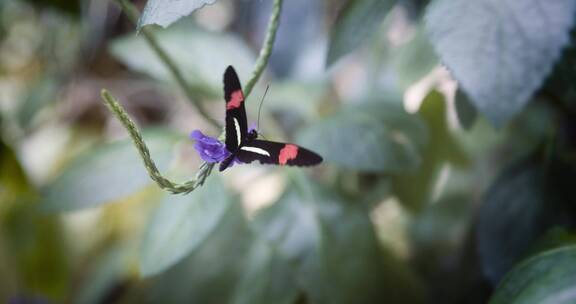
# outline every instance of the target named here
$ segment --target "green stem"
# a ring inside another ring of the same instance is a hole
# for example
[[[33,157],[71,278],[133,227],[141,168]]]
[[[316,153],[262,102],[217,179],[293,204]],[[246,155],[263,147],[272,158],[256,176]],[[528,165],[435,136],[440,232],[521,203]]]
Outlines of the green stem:
[[[109,109],[123,125],[128,132],[134,143],[144,163],[146,169],[150,177],[159,187],[168,191],[174,194],[183,193],[188,193],[202,185],[211,172],[215,164],[204,162],[193,180],[180,184],[172,182],[161,174],[151,157],[149,150],[144,141],[140,132],[125,110],[111,95],[107,90],[103,89],[101,93],[102,98],[105,104]],[[279,24],[279,17],[281,10],[283,0],[274,0],[274,4],[271,17],[268,26],[266,37],[258,58],[253,72],[245,87],[244,93],[246,97],[250,94],[255,84],[258,80],[263,72],[267,64],[272,51],[273,46]],[[152,33],[147,28],[140,29],[147,41],[162,61],[169,69],[190,100],[194,103],[200,114],[215,126],[221,128],[220,124],[209,116],[193,96],[193,91],[177,68],[174,62],[168,55],[159,45]],[[131,20],[136,24],[138,17],[138,12],[132,4],[125,0],[118,0],[123,9],[128,15]]]
[[[194,180],[181,184],[174,183],[163,176],[159,171],[156,165],[152,159],[149,150],[144,141],[140,131],[139,130],[123,108],[110,94],[107,90],[103,89],[101,93],[101,97],[108,108],[123,125],[128,132],[142,159],[146,169],[151,179],[158,184],[159,187],[175,194],[178,193],[188,193],[192,191],[197,187],[203,184],[215,164],[203,163]]]
[[[283,0],[275,0],[273,6],[271,16],[268,24],[268,28],[267,32],[262,49],[261,50],[251,77],[244,87],[244,95],[246,96],[250,95],[251,91],[263,72],[268,62],[272,52],[274,42],[276,37],[277,29],[279,25],[280,17],[280,13],[282,8]]]
[[[169,70],[172,75],[185,94],[187,98],[196,108],[201,115],[205,119],[216,128],[221,129],[221,125],[207,113],[199,99],[194,92],[193,88],[188,84],[180,70],[170,56],[165,52],[156,39],[156,38],[149,28],[143,27],[141,32],[150,47]],[[139,13],[135,6],[126,0],[118,0],[118,2],[128,17],[134,24],[138,24],[138,19]]]

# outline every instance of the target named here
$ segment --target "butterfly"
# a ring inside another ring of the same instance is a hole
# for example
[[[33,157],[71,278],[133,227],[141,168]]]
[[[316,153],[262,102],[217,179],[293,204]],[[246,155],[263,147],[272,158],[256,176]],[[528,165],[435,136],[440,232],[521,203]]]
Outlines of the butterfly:
[[[229,65],[224,74],[224,92],[226,103],[225,136],[225,147],[232,154],[220,163],[219,171],[222,171],[229,167],[232,162],[236,159],[243,163],[250,163],[256,160],[263,164],[269,164],[295,166],[310,166],[319,164],[323,160],[321,156],[309,150],[294,144],[269,141],[257,139],[258,135],[257,130],[252,130],[248,131],[247,124],[247,118],[244,103],[244,96],[239,79],[233,67]]]

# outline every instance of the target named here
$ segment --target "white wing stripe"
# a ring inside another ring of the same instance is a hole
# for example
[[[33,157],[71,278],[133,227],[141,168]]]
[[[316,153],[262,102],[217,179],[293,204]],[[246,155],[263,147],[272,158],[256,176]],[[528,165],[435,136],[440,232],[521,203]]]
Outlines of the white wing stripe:
[[[264,155],[270,157],[270,154],[265,150],[260,148],[254,147],[244,146],[240,149],[243,150],[259,154]]]
[[[237,137],[237,145],[240,146],[241,144],[241,137],[240,128],[238,120],[234,117],[235,128]]]

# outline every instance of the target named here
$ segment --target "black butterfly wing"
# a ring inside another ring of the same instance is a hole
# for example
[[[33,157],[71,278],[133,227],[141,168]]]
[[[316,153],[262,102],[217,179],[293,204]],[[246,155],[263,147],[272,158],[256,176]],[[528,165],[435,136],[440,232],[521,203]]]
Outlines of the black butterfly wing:
[[[249,143],[241,147],[236,157],[243,163],[249,163],[256,160],[263,164],[269,164],[295,166],[310,166],[318,164],[322,161],[322,157],[314,152],[294,144],[276,142],[261,140],[254,140]]]
[[[225,142],[227,150],[234,153],[247,136],[247,120],[244,102],[244,96],[239,79],[233,67],[229,65],[224,74],[224,94],[226,102],[225,136]]]

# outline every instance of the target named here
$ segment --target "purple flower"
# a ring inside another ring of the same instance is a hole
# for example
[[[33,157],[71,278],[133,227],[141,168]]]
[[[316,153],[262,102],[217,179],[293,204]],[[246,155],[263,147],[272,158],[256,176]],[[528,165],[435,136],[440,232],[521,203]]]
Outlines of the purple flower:
[[[227,158],[231,154],[226,148],[224,143],[215,138],[204,135],[200,130],[194,130],[189,137],[196,141],[194,147],[202,159],[207,162],[211,163],[220,162]]]

